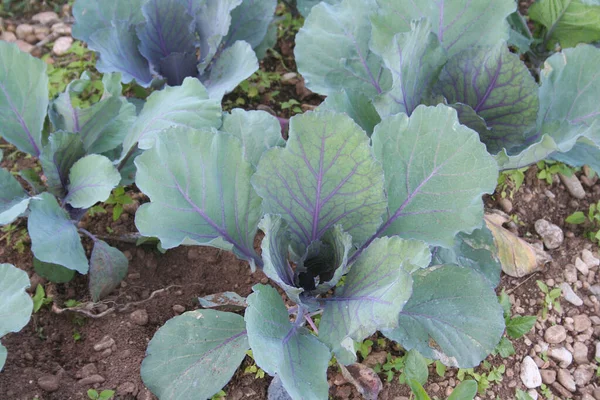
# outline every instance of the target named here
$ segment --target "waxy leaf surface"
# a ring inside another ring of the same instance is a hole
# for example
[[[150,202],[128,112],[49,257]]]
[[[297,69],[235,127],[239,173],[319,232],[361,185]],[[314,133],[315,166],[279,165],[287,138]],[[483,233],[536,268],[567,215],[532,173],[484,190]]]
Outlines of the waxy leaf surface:
[[[24,290],[30,286],[30,282],[26,272],[19,269],[10,264],[0,264],[0,338],[10,332],[18,332],[28,323],[33,307],[33,303],[30,297]],[[0,372],[6,360],[7,354],[6,348],[0,344]]]
[[[241,41],[237,41],[231,46],[223,50],[212,65],[208,74],[201,77],[210,95],[210,98],[219,102],[223,95],[232,91],[237,87],[239,83],[250,77],[259,67],[257,58],[252,48],[248,43]]]
[[[378,235],[392,235],[423,240],[431,244],[452,247],[455,235],[460,231],[470,231],[482,225],[483,210],[481,196],[494,191],[497,179],[497,166],[493,158],[487,153],[476,132],[458,123],[456,111],[446,106],[440,105],[436,107],[419,106],[410,118],[403,114],[390,117],[377,126],[372,139],[376,156],[383,164],[389,205],[384,224],[379,228]]]
[[[419,21],[414,21],[411,25],[411,31],[395,35],[391,43],[381,54],[384,64],[392,72],[393,85],[390,91],[380,96],[376,101],[375,105],[379,113],[383,117],[399,113],[404,113],[410,116],[414,110],[424,99],[429,93],[447,59],[445,50],[441,46],[439,40],[431,31],[431,25],[428,20],[424,19]]]
[[[431,265],[453,264],[470,268],[481,274],[492,288],[497,287],[500,281],[500,274],[502,267],[498,256],[494,237],[488,228],[484,225],[482,228],[474,230],[471,234],[459,233],[455,238],[455,245],[451,248],[436,247],[432,251],[432,261]]]
[[[70,133],[62,131],[58,131],[49,136],[48,144],[43,149],[40,158],[40,162],[42,166],[49,192],[62,199],[67,193],[69,182],[69,173],[72,167],[77,161],[85,156],[85,150],[81,136],[75,133]]]
[[[136,226],[144,236],[159,237],[163,249],[175,248],[185,242],[213,246],[233,251],[239,257],[253,263],[257,258],[252,246],[261,214],[261,201],[250,184],[250,178],[254,171],[252,165],[243,159],[240,140],[231,135],[180,128],[173,128],[157,136],[157,144],[136,159],[137,173],[136,184],[152,201],[141,206],[136,215]]]
[[[277,4],[277,0],[245,0],[231,12],[231,23],[228,35],[225,39],[225,46],[229,46],[237,41],[246,41],[254,50],[263,42],[273,18]]]
[[[346,0],[339,4],[331,5],[324,3],[315,6],[296,37],[295,55],[299,71],[306,80],[306,86],[313,91],[325,95],[330,95],[342,89],[359,92],[371,98],[389,89],[391,85],[390,73],[383,67],[381,58],[370,50],[369,45],[371,34],[371,24],[369,17],[376,7],[375,0]]]
[[[508,40],[509,27],[506,18],[517,9],[514,0],[456,0],[452,1],[442,0],[425,0],[421,1],[407,0],[377,0],[378,6],[378,12],[373,18],[373,47],[379,51],[385,48],[396,33],[411,31],[411,21],[423,18],[428,18],[436,35],[450,56],[477,45],[494,45],[500,40]]]
[[[155,138],[158,133],[170,127],[182,127],[195,129],[219,127],[222,122],[220,102],[216,100],[208,100],[208,93],[204,87],[197,79],[187,78],[181,87],[168,87],[160,91],[154,92],[148,99],[141,113],[124,141],[123,150],[123,156],[137,143],[140,148],[145,150],[151,148],[154,144]]]
[[[88,42],[88,47],[93,50],[99,53],[99,59],[95,66],[100,72],[105,73],[122,72],[122,83],[128,83],[135,79],[137,83],[143,86],[149,86],[153,79],[148,60],[139,52],[140,41],[136,33],[135,26],[124,20],[113,20],[112,26],[95,31],[91,36]]]
[[[380,223],[380,217],[385,210],[385,196],[383,192],[383,175],[381,167],[373,157],[368,138],[364,131],[347,116],[327,111],[319,111],[296,116],[291,119],[289,137],[285,148],[275,148],[266,152],[261,159],[256,173],[251,180],[257,192],[263,199],[264,213],[281,215],[289,224],[294,252],[301,256],[310,243],[321,238],[329,229],[338,224],[351,235],[354,243],[361,243],[374,233]]]
[[[494,291],[486,280],[478,273],[469,268],[454,266],[443,266],[424,269],[413,274],[413,294],[401,312],[399,318],[399,323],[396,329],[382,331],[387,337],[398,342],[406,349],[416,349],[427,358],[438,359],[448,366],[467,368],[477,366],[486,356],[492,352],[500,340],[504,330],[503,312]]]
[[[247,298],[248,306],[245,315],[249,343],[257,365],[270,375],[278,374],[285,388],[293,400],[308,399],[323,399],[328,397],[327,368],[331,355],[329,349],[305,328],[297,325],[292,325],[289,320],[288,312],[282,299],[278,292],[270,286],[256,285],[253,293]]]
[[[67,196],[65,199],[69,204],[76,208],[88,208],[101,201],[105,201],[109,197],[111,192],[119,183],[121,179],[121,175],[110,160],[104,156],[95,154],[91,154],[78,160],[71,168],[69,174],[69,188]]]
[[[281,135],[281,126],[277,118],[266,112],[262,111],[247,111],[240,109],[234,109],[230,113],[224,114],[221,130],[234,136],[241,140],[244,159],[256,167],[263,153],[267,150],[273,147],[281,147],[286,144]]]
[[[187,13],[185,2],[178,0],[148,0],[142,8],[145,23],[137,25],[136,29],[140,42],[139,50],[154,68],[158,69],[161,64],[161,60],[174,53],[195,55],[196,51],[193,16]],[[197,63],[194,57],[188,60],[194,67]]]
[[[28,232],[31,238],[32,246],[32,251],[37,259],[44,262],[58,264],[84,274],[88,272],[88,261],[76,227],[66,211],[60,207],[55,198],[50,193],[44,193],[32,199],[30,205],[31,212],[28,218]]]
[[[42,130],[46,115],[48,104],[48,78],[46,72],[46,63],[23,52],[14,44],[0,41],[0,122],[0,136],[20,150],[36,157],[40,156],[42,144]]]
[[[510,52],[504,41],[493,47],[480,47],[464,51],[451,58],[445,66],[435,87],[435,91],[443,95],[449,104],[459,103],[470,106],[485,122],[488,129],[482,130],[469,123],[469,116],[464,120],[460,107],[458,109],[460,121],[480,133],[481,140],[485,143],[489,152],[495,154],[503,148],[511,148],[523,142],[527,132],[535,128],[539,106],[538,86],[528,69],[518,56]]]
[[[89,282],[90,293],[94,302],[98,301],[112,292],[121,282],[126,277],[128,269],[128,260],[124,254],[119,250],[110,246],[105,242],[101,240],[95,240],[94,247],[90,259]]]
[[[157,332],[148,345],[147,355],[142,364],[141,373],[145,385],[161,399],[172,400],[193,400],[210,398],[224,387],[231,378],[243,360],[249,347],[243,317],[236,314],[210,310],[197,310],[187,312],[168,321]]]
[[[14,178],[10,172],[4,169],[0,169],[0,225],[4,225],[12,223],[12,222],[26,211],[30,200],[28,193],[23,188],[19,182]]]
[[[417,269],[427,267],[431,257],[428,247],[422,242],[404,240],[397,237],[376,239],[358,258],[346,276],[343,286],[336,289],[334,297],[325,298],[325,306],[319,327],[319,338],[331,347],[338,361],[349,365],[357,360],[354,351],[345,348],[344,343],[360,342],[380,329],[392,329],[398,325],[398,314],[412,294],[412,279],[410,274]]]
[[[552,51],[558,42],[562,48],[573,47],[580,43],[592,43],[600,40],[600,1],[596,0],[539,0],[532,4],[528,11],[529,18],[538,23],[546,28],[545,34],[549,36],[547,43],[547,48]]]
[[[49,113],[50,119],[55,130],[61,130],[79,134],[88,154],[100,154],[114,149],[123,143],[123,139],[136,116],[135,106],[119,95],[121,94],[120,74],[108,74],[103,77],[104,91],[103,98],[97,103],[87,108],[82,109],[74,106],[71,98],[80,94],[89,87],[92,82],[85,72],[81,79],[73,81],[68,85],[66,91],[60,95],[51,103]],[[114,96],[110,94],[111,86],[116,77],[117,81],[114,90],[118,91],[118,95]]]
[[[364,130],[371,136],[376,125],[381,122],[381,118],[373,104],[371,99],[359,92],[344,90],[328,95],[324,102],[319,107],[320,109],[333,111],[341,113],[345,113],[349,116]]]

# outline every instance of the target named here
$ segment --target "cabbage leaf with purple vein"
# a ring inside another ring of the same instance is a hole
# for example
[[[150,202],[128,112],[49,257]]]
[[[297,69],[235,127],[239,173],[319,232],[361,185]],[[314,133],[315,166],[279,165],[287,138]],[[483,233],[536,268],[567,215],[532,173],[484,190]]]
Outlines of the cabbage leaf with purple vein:
[[[498,167],[473,130],[459,124],[456,110],[443,105],[435,107],[417,106],[410,117],[401,114],[386,118],[374,128],[373,141],[349,116],[324,109],[292,117],[286,146],[273,138],[259,146],[256,139],[274,123],[258,114],[237,112],[226,117],[222,131],[173,129],[157,134],[156,145],[137,158],[137,184],[152,200],[139,209],[135,223],[144,235],[158,236],[166,249],[183,244],[209,245],[231,250],[239,257],[258,267],[284,291],[292,305],[287,307],[276,289],[258,284],[246,301],[245,331],[256,365],[278,378],[292,399],[326,399],[328,394],[326,372],[332,353],[343,365],[356,362],[354,345],[379,330],[393,331],[403,323],[402,311],[414,294],[413,279],[417,271],[430,269],[431,255],[428,244],[452,247],[457,232],[471,232],[482,225],[482,194],[494,191]],[[423,335],[447,332],[449,339],[436,345],[434,357],[456,364],[469,367],[497,345],[504,328],[502,313],[493,289],[476,268],[457,267],[482,295],[481,311],[466,302],[455,302],[447,315],[464,314],[471,325],[460,336],[449,324],[432,325],[435,316],[423,310],[422,328],[402,337],[401,344],[421,343]],[[185,388],[193,385],[217,391],[210,370],[198,368],[206,356],[203,351],[190,355],[185,362],[168,362],[170,356],[156,357],[168,336],[194,336],[198,342],[214,339],[213,332],[198,331],[188,316],[180,316],[167,323],[150,343],[142,374],[147,385],[162,394],[158,368],[181,384],[177,387],[170,385],[168,398],[194,399]],[[215,329],[226,329],[233,314],[213,310]],[[433,296],[446,283],[436,282],[418,287],[421,296]],[[254,241],[258,228],[264,232],[261,256],[255,250]],[[226,360],[227,346],[216,348],[212,356]],[[251,121],[243,126],[259,132],[255,135],[237,129],[244,119]],[[241,360],[229,359],[223,369],[231,372]],[[458,353],[453,349],[465,342],[465,336],[472,338],[465,350]],[[183,353],[186,345],[171,341],[177,355]],[[472,255],[488,261],[488,247]],[[486,335],[471,327],[473,323],[487,327]],[[493,274],[498,265],[490,261],[486,273]],[[312,316],[323,313],[318,328]]]
[[[221,99],[224,94],[231,91],[242,81],[258,70],[258,61],[254,50],[259,49],[264,55],[264,49],[273,46],[272,35],[267,35],[274,15],[277,0],[136,0],[134,4],[127,0],[77,0],[74,7],[75,25],[73,29],[73,36],[86,42],[91,49],[100,54],[97,67],[100,72],[121,72],[124,84],[134,80],[139,84],[146,87],[156,80],[172,86],[181,85],[186,77],[196,77],[206,86],[212,98]]]
[[[495,155],[501,169],[519,168],[568,151],[582,141],[596,149],[600,143],[598,80],[594,67],[600,61],[600,48],[582,44],[550,56],[541,72],[539,85],[520,58],[509,51],[506,42],[510,37],[510,27],[506,19],[514,16],[515,2],[511,0],[457,1],[434,0],[416,1],[404,0],[379,0],[360,6],[349,0],[344,0],[337,4],[320,4],[314,7],[297,37],[295,52],[299,71],[306,79],[307,87],[316,92],[333,97],[324,103],[322,108],[348,113],[371,135],[376,118],[371,111],[374,107],[381,118],[397,114],[410,115],[418,105],[448,104],[457,110],[461,123],[477,131],[488,152]],[[562,158],[579,165],[573,156]]]
[[[21,176],[26,178],[24,187],[9,171],[0,170],[0,225],[10,224],[20,216],[28,216],[27,228],[32,244],[31,249],[35,258],[44,264],[47,276],[62,276],[51,269],[66,268],[69,272],[63,276],[74,277],[74,271],[84,274],[89,273],[90,291],[94,302],[109,294],[126,275],[128,262],[121,252],[98,239],[95,235],[80,227],[79,222],[96,203],[106,201],[115,187],[131,179],[133,157],[142,149],[151,146],[158,131],[174,126],[211,129],[221,128],[223,116],[219,101],[210,99],[206,88],[196,79],[184,80],[183,85],[155,92],[145,102],[138,100],[139,116],[135,106],[122,95],[121,74],[105,74],[101,82],[102,96],[98,101],[81,107],[80,96],[95,83],[86,72],[70,83],[64,92],[49,102],[48,97],[46,63],[20,51],[16,45],[0,41],[0,116],[5,123],[0,126],[0,133],[7,142],[39,159],[45,180],[41,180],[38,171],[21,171]],[[257,137],[237,132],[233,127],[227,127],[233,134],[239,133],[244,139],[249,157],[256,159],[255,151],[261,147]],[[107,2],[105,11],[95,10],[97,16],[116,14],[127,17],[127,12]],[[272,134],[263,129],[261,141],[279,143],[273,136],[273,126],[279,125],[275,117],[267,120]],[[86,256],[81,237],[89,237],[94,244],[91,260]],[[89,26],[103,27],[103,18],[95,18]],[[252,117],[241,116],[242,121],[251,121]],[[47,116],[50,123],[45,125]]]

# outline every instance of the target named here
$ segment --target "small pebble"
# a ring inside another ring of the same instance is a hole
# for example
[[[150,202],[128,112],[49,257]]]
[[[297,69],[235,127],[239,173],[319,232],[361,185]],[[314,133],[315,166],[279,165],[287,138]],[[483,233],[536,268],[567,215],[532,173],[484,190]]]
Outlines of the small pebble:
[[[40,388],[46,392],[54,392],[58,390],[60,386],[60,381],[58,377],[54,375],[44,375],[38,379],[37,383]]]
[[[96,374],[97,375],[92,375],[88,377],[82,379],[77,382],[81,385],[86,386],[87,386],[95,384],[102,383],[106,380],[103,376]]]
[[[520,376],[521,380],[525,386],[530,389],[534,389],[542,385],[542,380],[539,369],[532,358],[527,355],[523,360],[521,367],[521,371]]]
[[[565,328],[560,325],[555,325],[548,328],[545,333],[544,336],[545,341],[550,344],[557,344],[563,342],[566,338],[567,334]]]
[[[184,313],[186,309],[185,308],[184,306],[180,305],[174,305],[172,308],[175,313],[180,314]]]
[[[149,319],[147,311],[145,309],[141,309],[135,311],[130,314],[130,318],[135,324],[140,326],[144,326],[148,323],[148,319]]]
[[[571,392],[575,392],[576,391],[576,387],[575,382],[572,377],[568,370],[564,369],[560,369],[558,372],[557,377],[558,382],[565,388],[569,391]]]
[[[567,176],[559,173],[559,177],[560,179],[566,187],[570,194],[575,198],[580,200],[585,198],[585,191],[581,183],[575,174],[570,175],[572,176]]]
[[[575,293],[569,284],[563,282],[563,283],[558,286],[562,289],[562,293],[566,301],[576,306],[580,306],[583,305],[583,300],[578,296]]]

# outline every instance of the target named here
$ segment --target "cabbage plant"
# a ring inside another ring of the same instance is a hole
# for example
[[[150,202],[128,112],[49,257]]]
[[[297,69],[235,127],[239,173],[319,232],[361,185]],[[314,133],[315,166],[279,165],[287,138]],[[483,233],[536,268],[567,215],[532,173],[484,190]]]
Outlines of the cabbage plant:
[[[600,78],[596,66],[600,61],[600,49],[590,45],[582,44],[559,51],[546,60],[537,82],[519,56],[510,52],[506,40],[514,40],[514,33],[508,22],[515,16],[516,4],[514,0],[458,0],[450,2],[427,0],[416,2],[406,0],[345,0],[337,4],[322,3],[314,7],[296,38],[295,54],[299,71],[305,78],[307,87],[316,92],[328,96],[323,108],[347,112],[370,133],[381,118],[400,113],[410,116],[418,105],[444,103],[456,109],[461,123],[477,131],[490,153],[494,155],[502,169],[522,167],[548,157],[563,159],[574,165],[590,164],[600,171]],[[533,5],[532,10],[551,32],[547,32],[548,44],[565,43],[565,47],[575,45],[563,32],[573,28],[573,20],[578,14],[569,9],[553,14],[552,0],[543,0]],[[600,5],[593,1],[586,6],[598,13]],[[578,25],[587,24],[583,19]]]
[[[18,332],[28,323],[33,309],[33,301],[25,291],[30,285],[29,278],[26,273],[10,264],[0,264],[0,338],[11,332]],[[7,358],[7,349],[0,343],[0,371],[2,370]]]
[[[43,173],[43,182],[36,170],[19,171],[19,175],[27,184],[26,188],[7,170],[0,168],[0,225],[10,224],[20,216],[28,216],[27,230],[31,239],[31,249],[35,257],[34,264],[38,273],[54,281],[69,281],[76,271],[82,274],[89,273],[90,292],[94,301],[108,294],[127,275],[128,261],[120,251],[78,226],[79,222],[93,205],[106,200],[117,185],[133,182],[134,170],[133,159],[141,150],[152,146],[153,138],[160,130],[174,125],[195,128],[219,128],[222,123],[222,112],[219,101],[210,99],[207,91],[197,79],[189,78],[179,87],[170,87],[150,95],[145,103],[138,100],[139,112],[134,104],[121,95],[122,90],[120,74],[106,74],[103,80],[104,91],[101,99],[87,108],[77,107],[79,95],[92,84],[87,74],[69,84],[65,92],[52,101],[48,101],[48,79],[44,62],[20,51],[16,45],[0,41],[0,135],[19,150],[38,159]],[[95,243],[89,260],[79,235],[87,236]],[[46,124],[47,116],[51,124]]]
[[[157,237],[166,250],[183,244],[212,246],[228,250],[262,271],[285,293],[286,302],[273,286],[257,284],[247,299],[244,315],[209,308],[188,312],[169,320],[150,341],[142,368],[143,382],[161,399],[208,399],[225,386],[251,348],[255,363],[279,382],[292,399],[328,399],[327,369],[332,355],[345,366],[358,361],[354,345],[378,331],[405,347],[452,366],[474,367],[495,348],[504,330],[502,311],[494,292],[501,273],[490,232],[482,226],[483,207],[482,195],[494,191],[498,170],[494,157],[489,155],[476,132],[460,124],[455,109],[442,105],[434,107],[418,106],[411,113],[388,116],[375,126],[371,137],[347,115],[326,109],[295,116],[290,121],[289,140],[282,142],[277,121],[263,113],[238,112],[226,117],[220,131],[173,127],[155,136],[155,145],[134,160],[137,168],[136,185],[151,199],[137,210],[135,222],[142,235]],[[253,246],[258,229],[264,233],[260,252]],[[219,296],[240,300],[236,294]],[[318,327],[314,317],[320,315]]]
[[[103,73],[121,72],[124,84],[134,80],[141,85],[147,87],[156,79],[167,82],[171,86],[181,85],[186,77],[197,77],[207,88],[212,98],[220,98],[258,70],[258,61],[276,41],[276,31],[272,22],[277,1],[271,0],[76,0],[73,11],[76,23],[73,28],[73,36],[87,43],[90,48],[99,54],[97,69]]]

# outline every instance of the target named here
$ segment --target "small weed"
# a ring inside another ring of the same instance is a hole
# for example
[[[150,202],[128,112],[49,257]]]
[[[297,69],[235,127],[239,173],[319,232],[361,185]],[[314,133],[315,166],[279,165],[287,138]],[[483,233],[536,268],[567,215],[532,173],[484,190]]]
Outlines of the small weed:
[[[104,204],[113,205],[113,222],[119,219],[123,212],[123,206],[129,204],[133,204],[133,199],[129,195],[125,193],[125,188],[120,186],[114,189],[110,196],[105,202]]]
[[[75,343],[81,340],[82,338],[82,336],[80,332],[76,329],[74,329],[73,332],[72,337]]]
[[[457,374],[457,378],[462,381],[468,376],[472,377],[477,382],[478,388],[478,393],[483,394],[494,383],[498,383],[502,381],[506,368],[504,364],[496,367],[492,367],[490,363],[485,360],[482,364],[482,368],[488,372],[481,373],[475,372],[473,368],[465,369],[459,369]]]
[[[533,398],[526,392],[520,389],[517,389],[516,394],[515,396],[516,400],[533,400]]]
[[[543,397],[547,399],[551,399],[553,398],[553,394],[551,390],[544,384],[542,384],[540,388],[540,391]]]
[[[364,360],[368,355],[369,355],[372,350],[372,348],[374,344],[374,342],[370,340],[366,340],[361,343],[359,343],[355,344],[356,350],[360,353]]]
[[[51,297],[46,297],[45,292],[45,291],[42,285],[38,284],[35,294],[32,299],[33,301],[33,309],[34,313],[36,313],[44,306],[51,304],[53,300],[52,299]]]
[[[302,113],[302,110],[298,101],[294,99],[289,99],[289,100],[282,103],[281,104],[281,109],[284,110],[289,109],[294,113]]]
[[[548,287],[543,281],[537,280],[536,282],[538,286],[544,295],[544,302],[542,312],[542,318],[545,320],[547,317],[549,311],[553,309],[560,313],[562,312],[560,301],[560,296],[562,292],[560,288],[555,288],[551,290]]]
[[[222,390],[212,396],[211,400],[216,400],[225,399],[227,394],[225,391]]]
[[[600,200],[599,202],[590,204],[587,215],[581,211],[577,211],[570,215],[565,219],[565,222],[572,224],[578,225],[585,224],[586,231],[585,236],[589,239],[594,242],[600,243]]]
[[[246,353],[253,361],[253,363],[249,366],[245,368],[244,373],[247,374],[255,374],[255,379],[262,379],[265,377],[265,373],[262,369],[258,367],[254,361],[252,350],[248,350]]]
[[[94,389],[89,389],[87,392],[88,398],[92,400],[107,400],[112,399],[115,393],[115,391],[111,390],[103,390],[103,391],[99,393]]]
[[[513,198],[515,193],[519,190],[523,183],[525,178],[525,173],[529,167],[525,167],[520,169],[503,171],[499,176],[498,181],[498,186],[500,190],[500,195],[504,198],[508,197]]]
[[[544,161],[540,161],[536,164],[539,170],[537,176],[538,179],[543,180],[550,186],[553,182],[554,176],[560,173],[566,176],[572,176],[574,172],[578,170],[570,167],[562,163],[546,160]]]
[[[509,338],[514,339],[518,339],[530,331],[534,325],[536,320],[536,316],[517,316],[513,317],[511,314],[511,304],[510,299],[506,292],[503,289],[499,297],[499,301],[503,309],[503,314],[505,321],[507,337],[503,337],[493,353],[499,355],[504,358],[510,357],[511,355],[515,354],[515,350]]]

